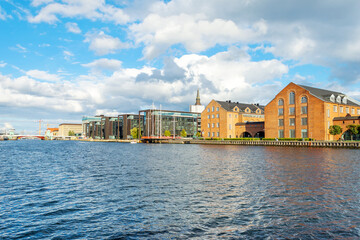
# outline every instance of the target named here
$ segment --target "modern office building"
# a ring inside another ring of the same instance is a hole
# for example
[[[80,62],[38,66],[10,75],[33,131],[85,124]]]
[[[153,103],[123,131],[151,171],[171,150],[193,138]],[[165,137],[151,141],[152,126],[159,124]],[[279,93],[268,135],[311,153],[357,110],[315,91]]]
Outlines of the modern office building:
[[[201,114],[201,128],[203,137],[208,138],[212,137],[217,138],[231,138],[254,137],[264,137],[264,131],[263,125],[264,119],[264,106],[257,104],[248,104],[236,102],[212,100]]]
[[[329,132],[329,127],[339,121],[345,121],[342,117],[360,115],[360,103],[343,93],[301,85],[290,83],[276,95],[274,99],[269,102],[265,108],[265,138],[310,138],[318,140],[338,140],[342,135],[332,136]],[[344,133],[347,129],[343,128]]]
[[[131,139],[131,129],[139,126],[142,122],[141,115],[139,120],[139,115],[135,114],[123,114],[116,117],[112,117],[101,115],[93,117],[83,117],[82,122],[83,129],[83,133],[84,137],[88,138],[97,139]]]
[[[194,137],[201,129],[201,115],[198,113],[168,110],[150,109],[139,111],[139,118],[142,118],[144,120],[140,127],[142,134],[142,139],[156,139],[165,137],[165,131],[170,131],[170,138],[176,138],[181,136],[181,131],[185,130],[187,137]]]

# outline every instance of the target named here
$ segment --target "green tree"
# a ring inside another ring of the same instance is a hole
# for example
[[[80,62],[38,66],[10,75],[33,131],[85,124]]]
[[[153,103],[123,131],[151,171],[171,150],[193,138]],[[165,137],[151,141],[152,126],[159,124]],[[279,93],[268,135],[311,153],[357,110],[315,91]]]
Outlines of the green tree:
[[[171,132],[169,130],[165,130],[164,134],[166,137],[170,137],[171,136]]]
[[[334,136],[342,133],[342,128],[338,125],[331,125],[329,128],[329,133]]]
[[[75,132],[73,130],[69,130],[68,135],[69,136],[75,136]]]
[[[131,132],[130,132],[133,139],[137,139],[142,136],[141,135],[139,132],[139,129],[136,127],[135,127],[131,129]]]
[[[359,131],[358,129],[358,125],[351,124],[353,125],[347,125],[346,127],[350,133],[351,137],[351,140],[353,140],[353,135],[357,135]]]
[[[196,135],[196,137],[199,137],[197,138],[201,137],[201,132],[197,132]]]
[[[187,135],[187,133],[184,128],[181,132],[181,136],[184,137],[188,136]]]

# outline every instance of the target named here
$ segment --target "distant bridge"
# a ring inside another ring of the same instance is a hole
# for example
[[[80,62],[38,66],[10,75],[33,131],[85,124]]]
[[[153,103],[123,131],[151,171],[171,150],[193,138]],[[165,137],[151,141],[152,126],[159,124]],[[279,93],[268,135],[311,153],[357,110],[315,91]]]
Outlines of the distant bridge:
[[[10,137],[12,138],[16,138],[17,140],[20,139],[34,139],[39,138],[37,139],[45,140],[45,136],[41,135],[11,135],[13,136],[8,136],[10,139]]]

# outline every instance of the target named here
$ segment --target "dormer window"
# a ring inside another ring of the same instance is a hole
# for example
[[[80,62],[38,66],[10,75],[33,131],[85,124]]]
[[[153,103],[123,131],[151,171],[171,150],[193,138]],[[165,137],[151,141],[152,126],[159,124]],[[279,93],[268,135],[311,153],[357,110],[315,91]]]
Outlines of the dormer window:
[[[336,101],[337,103],[341,103],[341,96],[337,96]]]
[[[342,102],[343,104],[347,104],[347,97],[345,97],[347,96],[343,97]]]
[[[330,97],[330,101],[333,102],[335,102],[335,96],[332,94]]]
[[[236,107],[235,106],[234,111],[238,112],[240,110]]]

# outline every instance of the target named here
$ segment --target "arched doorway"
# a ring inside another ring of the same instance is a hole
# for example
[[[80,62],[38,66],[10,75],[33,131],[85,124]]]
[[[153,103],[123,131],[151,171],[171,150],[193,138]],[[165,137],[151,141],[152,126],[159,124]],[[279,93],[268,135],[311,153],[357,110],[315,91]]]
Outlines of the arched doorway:
[[[350,130],[345,131],[342,135],[341,138],[342,139],[346,141],[355,140],[360,140],[360,134],[354,135],[353,135],[351,140],[351,135]]]
[[[264,131],[260,131],[258,132],[253,136],[256,138],[264,138]]]
[[[241,138],[250,138],[253,136],[248,132],[244,132],[241,134]]]

